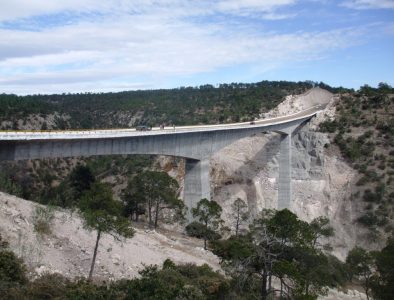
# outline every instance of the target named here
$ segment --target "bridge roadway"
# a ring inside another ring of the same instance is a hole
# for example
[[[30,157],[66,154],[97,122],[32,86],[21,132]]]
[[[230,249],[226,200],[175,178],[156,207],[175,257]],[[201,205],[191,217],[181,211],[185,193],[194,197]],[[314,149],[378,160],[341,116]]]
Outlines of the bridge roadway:
[[[148,154],[178,156],[186,159],[186,168],[184,190],[184,201],[189,210],[188,218],[191,220],[190,208],[194,207],[199,200],[203,198],[211,199],[209,164],[210,157],[216,152],[237,140],[254,134],[269,131],[279,132],[282,136],[280,146],[278,184],[278,209],[289,208],[291,201],[291,136],[295,129],[311,118],[324,108],[332,97],[332,93],[319,89],[313,89],[301,96],[311,98],[313,106],[295,114],[273,118],[256,120],[253,125],[249,122],[226,124],[189,126],[158,128],[154,128],[150,131],[137,131],[133,129],[85,130],[53,131],[0,131],[0,160],[17,160],[99,155],[130,154]]]
[[[126,129],[98,129],[76,130],[43,130],[22,130],[16,131],[4,130],[0,130],[0,141],[11,141],[54,140],[65,139],[63,140],[73,139],[87,139],[108,138],[131,137],[152,135],[175,134],[197,132],[204,132],[235,129],[258,128],[281,124],[285,124],[290,122],[312,117],[319,111],[324,109],[325,105],[320,104],[294,114],[272,118],[256,120],[252,126],[250,122],[231,123],[208,125],[181,126],[171,127],[173,126],[168,126],[163,129],[159,127],[154,127],[150,130],[146,131],[139,131],[134,128]]]

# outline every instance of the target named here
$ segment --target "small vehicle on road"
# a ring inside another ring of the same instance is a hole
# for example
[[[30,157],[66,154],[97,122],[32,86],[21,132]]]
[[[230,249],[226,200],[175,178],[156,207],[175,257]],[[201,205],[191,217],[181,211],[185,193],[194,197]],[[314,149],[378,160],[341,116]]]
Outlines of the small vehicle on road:
[[[250,124],[251,125],[255,125],[255,121],[251,121]]]
[[[152,128],[150,126],[142,125],[138,125],[136,128],[137,131],[150,131]]]

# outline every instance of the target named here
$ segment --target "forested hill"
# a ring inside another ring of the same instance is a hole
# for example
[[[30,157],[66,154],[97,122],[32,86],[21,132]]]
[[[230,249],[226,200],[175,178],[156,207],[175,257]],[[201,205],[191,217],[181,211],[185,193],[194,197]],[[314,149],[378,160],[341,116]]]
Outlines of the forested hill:
[[[379,231],[383,231],[387,233],[393,233],[394,204],[394,88],[384,83],[380,83],[377,89],[365,85],[357,91],[352,93],[342,93],[336,105],[336,115],[334,120],[327,120],[320,124],[320,131],[327,132],[332,140],[339,148],[342,155],[352,167],[360,173],[351,199],[364,203],[365,212],[357,221],[371,230],[371,237],[376,237]]]
[[[270,110],[283,100],[286,95],[302,93],[313,86],[314,82],[261,81],[263,82],[245,84],[241,83],[222,84],[217,87],[210,85],[205,85],[197,87],[185,87],[174,89],[144,90],[109,93],[95,93],[21,96],[0,94],[0,129],[32,129],[109,128],[131,126],[142,124],[157,126],[162,123],[179,125],[190,124],[210,124],[231,122],[246,121],[259,116],[260,113]],[[324,88],[333,90],[332,88],[320,82],[318,85]],[[41,122],[31,122],[35,118]],[[34,124],[30,127],[25,125],[30,123]]]

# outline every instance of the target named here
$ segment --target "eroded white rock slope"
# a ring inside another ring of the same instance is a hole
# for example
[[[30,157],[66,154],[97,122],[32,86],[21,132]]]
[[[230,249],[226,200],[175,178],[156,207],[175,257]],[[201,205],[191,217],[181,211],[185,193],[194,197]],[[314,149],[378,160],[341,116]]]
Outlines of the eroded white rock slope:
[[[356,245],[371,249],[381,247],[378,243],[373,244],[368,241],[365,230],[356,224],[356,220],[360,215],[362,207],[351,199],[357,174],[341,157],[339,152],[333,147],[326,147],[331,143],[327,135],[316,131],[319,123],[326,119],[335,117],[335,109],[334,102],[339,100],[333,97],[326,109],[295,133],[293,137],[292,153],[293,157],[292,164],[293,168],[292,173],[293,201],[291,208],[300,218],[309,221],[320,216],[327,216],[335,230],[335,237],[330,240],[334,255],[344,260],[348,251]],[[223,215],[230,226],[231,203],[237,198],[241,198],[248,204],[251,214],[255,215],[264,208],[276,208],[278,192],[277,182],[278,174],[278,162],[280,135],[273,133],[266,133],[240,140],[217,153],[211,160],[211,167],[213,198],[221,204],[224,209]],[[311,97],[288,96],[276,109],[266,115],[275,116],[294,113],[311,105]]]
[[[69,211],[56,211],[52,227],[52,235],[42,235],[35,233],[32,218],[35,208],[39,204],[25,200],[0,192],[0,233],[10,244],[10,248],[19,256],[23,258],[31,270],[35,270],[39,274],[46,272],[57,272],[71,278],[78,276],[87,276],[89,269],[96,237],[96,233],[84,229],[82,222],[78,215]],[[95,277],[108,280],[131,277],[137,275],[139,270],[145,265],[157,264],[162,265],[164,259],[169,258],[178,263],[192,262],[198,264],[207,263],[216,269],[219,267],[217,258],[209,252],[203,250],[201,242],[191,240],[181,236],[168,236],[152,231],[137,230],[137,234],[133,238],[119,242],[107,234],[103,235],[100,242],[95,270]]]

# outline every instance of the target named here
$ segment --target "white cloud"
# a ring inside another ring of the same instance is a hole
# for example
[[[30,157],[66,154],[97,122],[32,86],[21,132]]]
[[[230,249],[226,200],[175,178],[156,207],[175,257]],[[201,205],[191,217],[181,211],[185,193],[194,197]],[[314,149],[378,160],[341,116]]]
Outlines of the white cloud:
[[[264,13],[262,16],[263,19],[268,20],[281,20],[293,18],[298,14],[292,13],[294,14],[283,14],[275,13],[269,12],[271,13]]]
[[[39,16],[55,14],[62,12],[87,13],[92,12],[107,14],[140,13],[157,12],[170,15],[208,15],[215,12],[244,15],[246,13],[274,12],[278,8],[287,6],[296,2],[296,0],[201,0],[197,1],[191,0],[103,0],[99,1],[93,0],[16,0],[9,1],[5,0],[0,0],[0,21],[8,21]]]
[[[279,13],[278,11],[279,9],[288,7],[296,3],[298,0],[267,0],[263,1],[259,0],[227,0],[223,1],[220,1],[212,8],[216,11],[221,13],[242,16],[253,16],[261,18],[267,20],[281,20],[291,18],[295,16],[294,12],[290,14],[284,13]]]
[[[25,18],[38,15],[44,15],[56,13],[69,10],[78,11],[86,10],[94,6],[96,1],[92,0],[62,0],[58,1],[44,0],[14,0],[10,1],[6,0],[0,0],[0,21],[13,20],[21,18]]]
[[[140,77],[163,78],[170,76],[185,76],[212,71],[237,64],[250,63],[282,65],[289,61],[317,59],[328,52],[340,48],[344,48],[355,42],[357,33],[352,30],[340,30],[321,33],[267,34],[232,30],[230,37],[225,27],[213,26],[208,25],[197,27],[185,22],[170,22],[165,25],[158,20],[126,19],[116,22],[101,24],[81,24],[39,32],[18,32],[8,35],[6,29],[0,32],[3,37],[0,41],[0,49],[9,45],[8,57],[0,62],[0,87],[30,86],[32,90],[43,91],[43,84],[47,88],[57,84],[58,91],[74,89],[82,83],[86,83],[86,87],[91,86],[93,82],[101,83],[107,80],[117,79],[132,83]],[[17,58],[13,54],[15,49],[21,49]]]
[[[281,19],[293,16],[281,13],[278,9],[293,4],[295,0],[274,0],[215,1],[205,0],[199,1],[177,0],[108,0],[104,1],[82,0],[55,1],[51,0],[13,0],[0,8],[0,20],[30,17],[34,15],[51,14],[63,11],[83,12],[92,7],[102,13],[98,19],[82,19],[70,24],[42,28],[38,31],[0,29],[0,92],[11,92],[26,93],[39,92],[43,93],[77,91],[96,91],[158,86],[157,82],[170,78],[179,78],[244,64],[259,66],[263,73],[265,69],[277,68],[293,61],[318,60],[332,51],[349,47],[357,43],[364,32],[365,28],[352,28],[322,32],[298,32],[283,34],[272,32],[257,31],[255,22],[240,24],[221,19],[216,22],[195,20],[190,17],[199,17],[210,16],[218,12],[233,15],[242,15],[254,14],[267,19]]]
[[[354,9],[394,9],[394,0],[349,0],[344,2],[343,1],[342,6],[343,6]]]
[[[267,12],[273,11],[272,10],[281,6],[285,6],[293,4],[297,1],[293,0],[263,0],[265,1],[259,0],[226,0],[224,1],[220,1],[217,6],[219,10],[228,11],[253,10],[257,10]]]

